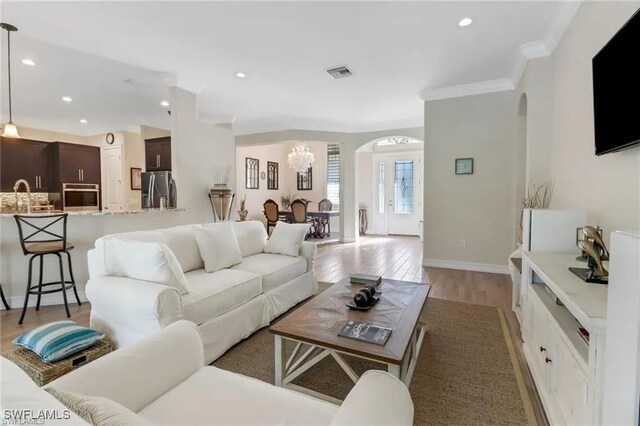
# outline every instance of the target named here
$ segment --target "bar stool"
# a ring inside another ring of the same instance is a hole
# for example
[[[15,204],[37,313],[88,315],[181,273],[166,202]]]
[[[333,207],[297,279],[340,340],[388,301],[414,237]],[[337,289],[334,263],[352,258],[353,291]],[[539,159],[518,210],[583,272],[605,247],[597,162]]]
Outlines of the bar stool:
[[[2,289],[2,285],[0,283],[0,296],[2,303],[7,311],[11,309],[5,298],[5,297],[4,293]]]
[[[67,220],[68,214],[41,215],[14,215],[18,228],[21,247],[25,256],[30,256],[27,287],[23,308],[18,324],[22,324],[27,308],[29,296],[32,294],[37,295],[36,312],[39,308],[42,294],[62,292],[67,318],[70,317],[66,291],[69,289],[73,289],[77,303],[81,304],[77,291],[73,274],[70,252],[74,247],[67,242]],[[57,255],[60,275],[59,281],[43,282],[43,260],[46,255]],[[38,284],[32,286],[32,276],[33,262],[35,258],[39,258],[39,277]],[[67,255],[70,280],[65,282],[62,253]],[[60,287],[47,290],[42,287],[59,285]]]

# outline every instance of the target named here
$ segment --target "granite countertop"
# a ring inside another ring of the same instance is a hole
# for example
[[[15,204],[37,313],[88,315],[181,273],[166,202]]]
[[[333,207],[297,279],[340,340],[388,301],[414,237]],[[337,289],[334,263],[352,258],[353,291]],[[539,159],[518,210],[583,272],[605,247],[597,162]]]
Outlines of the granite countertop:
[[[117,211],[77,211],[67,212],[69,216],[104,216],[119,215],[142,214],[155,214],[176,212],[187,211],[183,208],[162,209],[156,208],[150,209],[129,210]],[[53,211],[51,212],[32,212],[31,215],[37,216],[41,215],[42,216],[53,214],[62,213],[61,211]],[[13,217],[15,213],[11,212],[0,212],[0,217]],[[22,214],[27,214],[23,212]]]

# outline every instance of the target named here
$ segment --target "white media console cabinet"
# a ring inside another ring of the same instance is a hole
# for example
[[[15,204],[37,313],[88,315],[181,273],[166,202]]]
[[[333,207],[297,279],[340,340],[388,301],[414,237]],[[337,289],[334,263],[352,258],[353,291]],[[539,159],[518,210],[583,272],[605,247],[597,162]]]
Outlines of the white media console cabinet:
[[[522,282],[523,298],[521,327],[523,342],[523,351],[547,415],[551,424],[601,424],[602,391],[607,309],[607,286],[586,283],[569,271],[568,266],[586,266],[575,260],[576,254],[540,252],[524,252],[522,266]],[[581,337],[578,331],[583,326],[589,333],[589,344]],[[558,305],[549,292],[553,293],[562,304]]]
[[[523,250],[521,262],[511,260],[520,272],[514,281],[513,308],[521,327],[524,355],[549,421],[553,425],[639,425],[640,375],[640,235],[613,231],[610,242],[611,261],[604,264],[610,271],[609,285],[586,283],[567,269],[571,266],[586,267],[586,263],[575,260],[580,253],[576,246],[576,228],[587,225],[585,212],[551,210],[525,210],[523,217]],[[578,332],[581,327],[588,331],[588,343]]]

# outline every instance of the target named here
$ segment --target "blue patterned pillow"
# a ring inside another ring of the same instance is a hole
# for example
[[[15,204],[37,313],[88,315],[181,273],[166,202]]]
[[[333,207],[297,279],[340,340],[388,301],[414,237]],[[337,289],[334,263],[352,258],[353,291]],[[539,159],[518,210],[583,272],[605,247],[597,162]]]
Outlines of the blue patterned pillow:
[[[91,346],[104,337],[104,334],[98,332],[92,329],[80,326],[72,320],[65,320],[44,325],[24,333],[12,341],[14,344],[30,350],[34,352],[42,359],[46,362],[54,362],[60,360],[85,349]]]

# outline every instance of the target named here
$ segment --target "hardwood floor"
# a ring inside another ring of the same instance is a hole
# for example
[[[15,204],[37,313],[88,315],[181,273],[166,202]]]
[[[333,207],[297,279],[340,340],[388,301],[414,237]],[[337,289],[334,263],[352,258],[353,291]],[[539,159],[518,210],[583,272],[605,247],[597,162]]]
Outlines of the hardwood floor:
[[[524,374],[527,387],[534,405],[534,411],[539,424],[546,424],[546,419],[522,353],[519,325],[511,309],[511,279],[507,275],[426,267],[422,266],[422,245],[417,237],[364,237],[357,243],[321,245],[318,249],[315,266],[318,280],[326,282],[336,282],[354,272],[378,274],[386,278],[410,281],[427,282],[432,285],[431,297],[476,304],[500,307],[504,310],[520,366]],[[40,325],[65,318],[63,306],[46,306],[37,311],[33,308],[29,308],[23,326],[17,325],[21,309],[17,308],[0,312],[0,354],[4,353],[12,348],[11,341],[21,333]],[[89,325],[90,304],[86,303],[81,306],[70,305],[73,320],[82,325]]]
[[[435,268],[422,267],[422,245],[418,238],[393,236],[391,237],[363,237],[358,244],[339,244],[321,247],[316,257],[316,274],[319,281],[336,282],[354,272],[377,274],[387,278],[409,281],[426,282],[432,285],[431,297],[463,302],[501,307],[506,311],[511,311],[511,279],[508,275]]]

